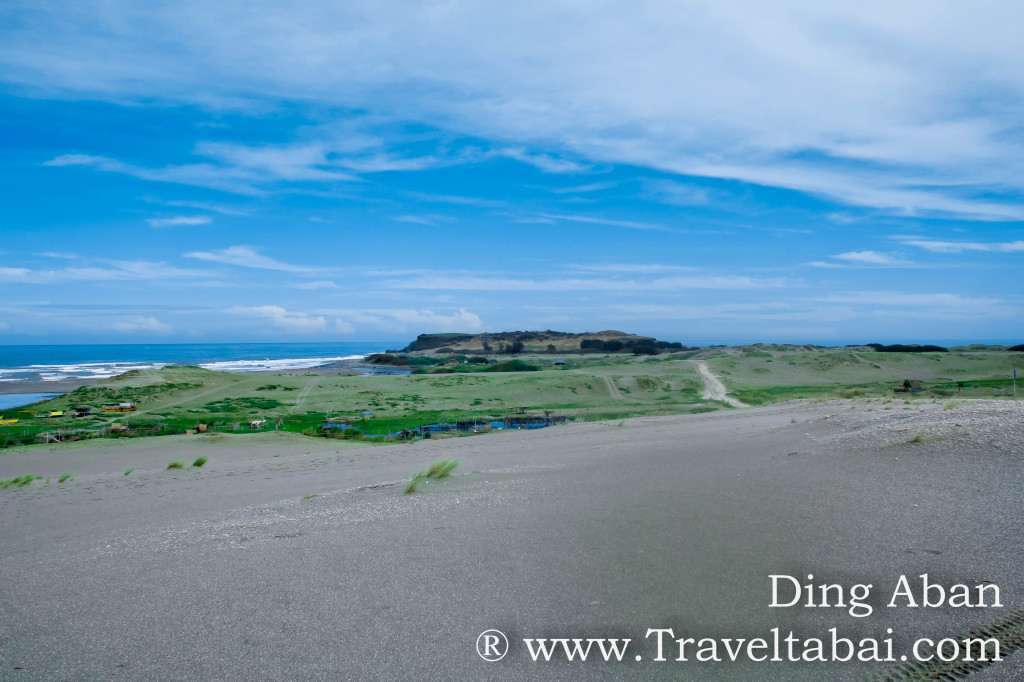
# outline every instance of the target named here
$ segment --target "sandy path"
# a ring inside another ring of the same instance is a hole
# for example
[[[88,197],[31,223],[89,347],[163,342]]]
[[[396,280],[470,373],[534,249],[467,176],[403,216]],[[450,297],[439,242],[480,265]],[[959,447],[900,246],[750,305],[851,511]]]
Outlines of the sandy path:
[[[305,385],[296,397],[295,405],[290,410],[291,413],[298,413],[302,406],[306,398],[313,389],[315,378],[312,378],[307,381]]]
[[[607,386],[611,397],[615,399],[622,400],[623,396],[616,385],[613,379],[607,376],[601,376]]]
[[[853,354],[853,356],[868,365],[874,365],[881,369],[889,372],[903,379],[914,380],[928,380],[943,379],[949,381],[957,381],[954,377],[941,376],[933,373],[919,372],[910,372],[905,369],[881,364],[872,360],[870,360],[858,354]]]
[[[163,410],[169,407],[174,407],[185,403],[190,402],[224,391],[233,390],[240,386],[243,386],[254,381],[254,379],[248,379],[237,383],[217,387],[198,394],[190,395],[178,400],[168,403],[159,406],[159,410]],[[138,411],[141,413],[152,411],[158,408],[149,408]]]
[[[612,378],[606,375],[586,370],[574,369],[576,370],[570,370],[570,372],[590,377],[598,377],[603,380],[608,390],[610,396],[614,399],[621,400],[625,399]]]
[[[705,361],[701,360],[690,361],[696,368],[702,379],[705,387],[702,397],[707,399],[723,401],[735,407],[746,407],[746,405],[737,399],[727,396],[725,386],[721,382],[710,370]]]

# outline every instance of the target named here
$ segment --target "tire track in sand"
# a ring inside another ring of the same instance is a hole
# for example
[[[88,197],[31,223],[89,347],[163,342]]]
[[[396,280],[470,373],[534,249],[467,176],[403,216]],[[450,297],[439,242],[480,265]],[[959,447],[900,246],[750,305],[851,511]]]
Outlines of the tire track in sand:
[[[702,397],[706,399],[716,400],[725,402],[735,407],[748,407],[744,403],[734,398],[727,396],[725,386],[721,382],[710,370],[705,361],[701,360],[690,361],[690,363],[695,366],[704,383],[704,391]]]

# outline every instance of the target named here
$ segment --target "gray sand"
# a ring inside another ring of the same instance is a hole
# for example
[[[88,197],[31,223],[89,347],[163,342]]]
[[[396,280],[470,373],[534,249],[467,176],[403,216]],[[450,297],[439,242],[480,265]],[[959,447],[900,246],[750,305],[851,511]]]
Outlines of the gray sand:
[[[769,637],[773,626],[805,636],[885,637],[891,627],[897,655],[919,636],[958,636],[1024,605],[1022,407],[1008,402],[884,411],[878,403],[839,401],[783,405],[710,414],[567,425],[541,430],[363,448],[283,434],[178,437],[0,450],[0,479],[33,472],[52,477],[50,483],[0,491],[0,678],[7,679],[722,679],[857,679],[893,664],[676,662],[654,662],[654,639],[644,640],[647,628],[673,628],[677,637]],[[770,608],[770,574],[808,575],[834,584],[873,583],[872,616],[857,619],[841,608]],[[1001,587],[1004,609],[884,608],[900,575],[926,574],[946,585],[990,580]],[[623,663],[531,662],[521,639],[539,637],[627,637],[634,640]],[[412,473],[439,458],[458,458],[462,475],[412,496],[401,492]],[[475,654],[476,635],[494,627],[514,641],[507,658],[490,664]],[[978,679],[1009,679],[1022,672],[1020,654],[981,672]],[[163,470],[172,458],[189,462],[201,453],[211,458],[203,469]],[[62,471],[75,471],[75,481],[56,483]]]

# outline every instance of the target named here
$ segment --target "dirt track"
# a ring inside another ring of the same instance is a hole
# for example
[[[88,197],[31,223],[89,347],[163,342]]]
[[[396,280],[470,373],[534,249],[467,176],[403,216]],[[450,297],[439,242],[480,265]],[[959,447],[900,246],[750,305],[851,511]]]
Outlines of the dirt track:
[[[740,401],[727,395],[725,386],[721,382],[710,370],[705,361],[700,360],[690,361],[697,369],[704,383],[704,389],[702,397],[706,399],[722,401],[727,403],[735,407],[746,407],[746,405]]]

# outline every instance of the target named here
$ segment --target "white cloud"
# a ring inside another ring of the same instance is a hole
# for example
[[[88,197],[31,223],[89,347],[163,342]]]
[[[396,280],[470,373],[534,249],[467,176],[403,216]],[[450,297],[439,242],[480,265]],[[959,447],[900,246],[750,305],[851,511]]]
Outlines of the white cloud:
[[[872,306],[876,308],[905,308],[909,310],[903,312],[926,314],[945,314],[968,315],[978,317],[1007,317],[1013,309],[1009,303],[1000,299],[984,297],[971,297],[948,293],[911,293],[891,291],[863,291],[831,295],[816,300],[828,303],[839,303]]]
[[[32,284],[48,284],[69,281],[160,280],[181,283],[194,283],[198,280],[208,283],[212,275],[203,271],[178,268],[160,262],[140,261],[101,261],[105,266],[80,267],[46,270],[33,270],[25,268],[14,268],[0,267],[0,281],[16,282]]]
[[[258,253],[253,247],[241,245],[230,247],[224,250],[208,252],[192,252],[183,254],[187,257],[208,261],[224,263],[244,267],[302,273],[318,272],[321,268],[288,264],[276,260]]]
[[[322,281],[316,281],[299,283],[292,285],[295,288],[305,290],[332,289],[341,289],[338,285],[332,281],[320,280]]]
[[[106,172],[121,173],[145,180],[207,187],[244,195],[256,195],[260,192],[254,184],[262,179],[254,173],[241,169],[225,167],[207,163],[149,168],[126,163],[106,157],[66,153],[42,164],[48,166],[83,166]]]
[[[869,267],[909,267],[915,264],[900,257],[892,254],[874,251],[855,251],[830,256],[841,263],[829,262],[814,262],[809,264],[815,267],[826,268]]]
[[[619,185],[619,181],[608,181],[565,187],[549,187],[541,188],[555,194],[563,194],[586,193],[604,190],[613,188]]]
[[[133,332],[139,331],[165,333],[171,331],[170,326],[160,322],[154,317],[149,317],[136,316],[115,323],[111,326],[118,331]]]
[[[685,206],[702,205],[709,203],[709,193],[707,189],[673,181],[648,179],[643,182],[644,193],[647,197],[663,203]]]
[[[327,160],[327,156],[330,150],[325,144],[311,144],[284,146],[248,146],[224,143],[202,142],[195,147],[198,154],[215,159],[228,166],[262,178],[291,181],[344,182],[355,180],[353,175],[332,169],[335,164]]]
[[[435,226],[441,223],[449,223],[454,221],[452,217],[435,214],[424,214],[422,215],[403,215],[394,217],[393,220],[400,222],[419,224],[427,226]]]
[[[212,222],[212,218],[205,216],[178,216],[180,217],[156,219],[147,219],[147,223],[152,227],[157,228],[179,226],[193,226],[207,224]]]
[[[783,278],[754,278],[745,276],[721,275],[661,277],[648,280],[628,280],[565,278],[544,280],[492,277],[468,275],[441,275],[405,279],[392,282],[387,286],[396,289],[426,289],[481,291],[538,291],[565,292],[569,291],[639,293],[653,291],[669,291],[698,289],[721,290],[752,290],[784,287],[793,283]]]
[[[231,308],[226,312],[258,319],[264,319],[276,326],[287,331],[297,333],[313,333],[326,331],[327,324],[323,316],[312,316],[306,313],[298,312],[290,312],[280,306],[265,305],[263,306],[246,307],[236,306]]]
[[[483,329],[483,323],[478,315],[460,308],[455,312],[448,314],[421,309],[328,309],[315,311],[316,313],[344,318],[350,322],[337,321],[348,329],[354,322],[361,329],[368,328],[397,333],[414,331],[418,333],[450,331],[463,332],[475,332]]]
[[[238,208],[205,202],[185,201],[180,201],[176,200],[170,201],[159,201],[149,198],[145,200],[173,207],[192,208],[219,213],[225,215],[235,215],[240,216],[247,215],[247,212]]]
[[[691,271],[696,269],[695,267],[687,266],[659,264],[637,264],[607,263],[605,264],[592,264],[588,265],[580,264],[571,264],[567,266],[569,270],[574,270],[590,272],[612,272],[621,273],[625,272],[638,273],[656,273],[678,271]]]
[[[659,231],[670,231],[670,229],[660,225],[630,221],[609,219],[593,217],[571,215],[553,214],[546,214],[541,217],[553,220],[561,220],[589,224],[594,224],[628,228],[633,229]]]
[[[498,154],[533,166],[546,173],[563,174],[578,174],[587,172],[591,170],[590,166],[547,154],[532,154],[523,149],[502,149]]]
[[[905,240],[904,244],[921,248],[935,253],[960,253],[966,251],[995,252],[1019,252],[1024,251],[1024,241],[1003,242],[997,243],[957,242],[926,240]]]
[[[294,101],[337,110],[368,110],[380,118],[418,123],[489,140],[496,150],[549,172],[579,173],[594,163],[617,163],[788,188],[906,215],[946,214],[1000,220],[1024,218],[1019,201],[985,199],[994,193],[1015,197],[1024,186],[1017,105],[1024,88],[1024,47],[1015,32],[1024,18],[1024,7],[1010,2],[836,3],[779,2],[592,4],[551,0],[496,4],[465,2],[380,4],[308,2],[284,14],[270,1],[206,3],[193,0],[141,8],[124,0],[101,3],[24,3],[16,30],[8,32],[0,49],[0,69],[6,81],[41,94],[125,102],[186,102],[223,110],[249,110]],[[95,157],[87,165],[157,179],[251,192],[266,179],[340,180],[330,144],[306,143],[261,151],[209,146],[229,168],[203,165],[142,169]]]

